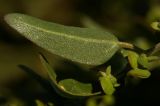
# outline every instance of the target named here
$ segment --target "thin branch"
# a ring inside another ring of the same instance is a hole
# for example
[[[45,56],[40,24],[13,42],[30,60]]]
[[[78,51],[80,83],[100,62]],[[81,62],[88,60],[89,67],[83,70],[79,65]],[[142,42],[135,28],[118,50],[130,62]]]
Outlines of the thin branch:
[[[118,45],[119,43],[120,47],[124,48],[133,49],[134,49],[134,45],[130,43],[126,42],[119,42]]]

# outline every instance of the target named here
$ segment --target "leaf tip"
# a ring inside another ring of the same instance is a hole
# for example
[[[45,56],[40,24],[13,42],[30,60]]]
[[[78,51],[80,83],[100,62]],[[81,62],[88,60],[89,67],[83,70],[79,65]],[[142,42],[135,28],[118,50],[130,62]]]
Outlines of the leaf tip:
[[[4,16],[4,20],[9,24],[13,22],[15,20],[13,19],[17,19],[16,18],[18,14],[19,13],[12,13],[8,14]]]
[[[19,23],[23,20],[23,16],[25,15],[18,13],[12,13],[8,14],[4,16],[4,20],[8,25],[16,30],[18,30],[20,28],[21,29],[19,25],[21,24]]]

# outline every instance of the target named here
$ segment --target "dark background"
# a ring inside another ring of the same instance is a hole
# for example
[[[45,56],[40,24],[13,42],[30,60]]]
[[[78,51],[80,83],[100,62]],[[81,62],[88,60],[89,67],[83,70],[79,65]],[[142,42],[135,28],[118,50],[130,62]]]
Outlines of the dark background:
[[[89,17],[100,25],[108,30],[114,34],[122,41],[127,41],[133,43],[139,47],[145,49],[147,49],[153,46],[160,41],[160,33],[153,30],[150,26],[151,22],[160,19],[160,4],[159,0],[0,0],[0,98],[8,95],[12,95],[18,98],[17,94],[19,89],[19,95],[25,95],[24,91],[29,92],[33,97],[25,97],[31,99],[35,97],[45,98],[42,96],[36,96],[42,94],[41,89],[36,85],[34,81],[27,76],[25,72],[18,68],[17,65],[24,64],[35,69],[38,73],[42,75],[43,73],[39,64],[39,60],[37,54],[41,50],[50,60],[52,64],[55,63],[51,58],[56,58],[46,51],[38,47],[18,34],[18,33],[7,25],[4,21],[4,15],[14,12],[27,14],[33,16],[49,21],[66,25],[84,27],[83,21],[83,17],[87,16]],[[117,106],[138,106],[148,105],[153,106],[160,101],[160,71],[157,67],[152,73],[152,75],[150,78],[143,81],[136,87],[129,89],[125,89],[117,94]],[[36,90],[38,92],[33,96],[33,92],[35,93]],[[36,88],[40,89],[39,92]]]

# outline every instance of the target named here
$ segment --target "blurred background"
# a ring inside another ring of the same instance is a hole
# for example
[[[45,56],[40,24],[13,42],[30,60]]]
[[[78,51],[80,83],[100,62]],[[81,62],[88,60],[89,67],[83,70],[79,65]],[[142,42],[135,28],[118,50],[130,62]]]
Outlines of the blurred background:
[[[43,52],[47,57],[52,62],[55,57],[46,51],[38,47],[20,35],[14,30],[7,25],[4,21],[4,15],[15,12],[20,13],[27,14],[48,21],[62,24],[72,26],[87,27],[87,22],[91,20],[93,21],[103,28],[108,30],[116,36],[122,41],[128,41],[145,50],[152,47],[160,41],[160,33],[153,30],[150,26],[151,22],[155,21],[160,19],[160,0],[0,0],[0,98],[11,94],[19,97],[14,92],[18,90],[24,93],[23,95],[27,94],[27,92],[38,92],[37,86],[33,80],[28,77],[25,72],[18,68],[18,64],[23,64],[28,66],[36,70],[38,74],[43,74],[39,65],[38,52]],[[152,74],[151,78],[147,79],[134,89],[126,90],[122,91],[117,97],[117,102],[118,106],[122,105],[131,106],[140,105],[140,106],[148,104],[152,105],[158,103],[160,99],[159,94],[160,96],[160,74],[157,68]],[[6,100],[0,99],[0,102],[4,102]]]

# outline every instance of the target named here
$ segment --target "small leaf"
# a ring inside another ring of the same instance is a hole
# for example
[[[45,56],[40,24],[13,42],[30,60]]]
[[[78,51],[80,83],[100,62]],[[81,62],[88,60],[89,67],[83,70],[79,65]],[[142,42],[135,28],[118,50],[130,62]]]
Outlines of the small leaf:
[[[65,90],[69,92],[73,92],[71,93],[82,95],[82,94],[85,95],[90,95],[92,92],[92,84],[90,83],[82,83],[73,79],[64,79],[66,80],[62,80],[57,84]]]
[[[106,73],[100,71],[101,77],[99,78],[101,85],[102,88],[105,93],[105,94],[110,95],[112,95],[114,93],[115,89],[114,87],[117,87],[121,85],[117,83],[117,79],[111,74],[111,66],[108,66],[106,70]]]
[[[91,83],[84,83],[77,81],[73,79],[66,79],[62,80],[58,83],[56,80],[57,75],[56,74],[55,72],[46,60],[41,54],[40,57],[43,67],[45,68],[48,75],[49,76],[49,80],[51,84],[55,90],[58,94],[64,97],[71,98],[79,98],[91,96],[100,94],[100,92],[98,92],[92,93],[92,87]]]
[[[160,53],[160,43],[156,44],[151,53],[151,55],[156,55],[154,54]]]
[[[114,77],[111,73],[111,66],[108,66],[106,70],[106,77],[109,77],[114,87],[117,87],[121,85],[117,83],[117,81],[116,77]]]
[[[122,50],[120,51],[123,57],[127,57],[128,55],[128,51],[124,49],[120,49]]]
[[[128,51],[128,59],[130,64],[132,68],[136,69],[138,66],[138,62],[137,64],[138,60],[138,56],[139,57],[137,53],[132,51]]]
[[[134,43],[137,49],[138,48],[142,50],[146,51],[151,48],[151,42],[145,37],[140,37],[136,38],[136,40],[134,42]]]
[[[100,77],[100,81],[102,88],[105,93],[105,94],[110,95],[112,95],[114,93],[115,89],[112,83],[112,82],[109,77]]]
[[[151,27],[155,30],[160,31],[160,22],[152,22],[151,25]]]
[[[119,46],[117,38],[112,34],[107,32],[94,29],[86,28],[71,27],[57,24],[48,22],[29,16],[21,14],[15,13],[11,14],[5,15],[5,19],[8,24],[19,32],[24,36],[39,46],[49,51],[54,54],[58,55],[67,59],[77,62],[90,65],[99,65],[104,63],[110,59],[116,52],[120,47]]]
[[[49,64],[43,55],[40,54],[39,58],[40,56],[40,60],[43,66],[47,72],[48,76],[54,81],[56,81],[57,76],[55,72]]]
[[[112,83],[114,87],[119,87],[121,85],[117,83],[117,79],[112,75],[110,77]]]
[[[146,55],[147,54],[141,54],[138,59],[138,63],[144,67],[144,68],[148,68],[149,65],[148,58]]]
[[[111,66],[108,66],[106,70],[106,75],[110,76],[111,74]]]
[[[151,73],[147,70],[141,69],[132,69],[134,70],[130,70],[127,74],[129,76],[131,76],[139,78],[146,78],[150,77]]]

